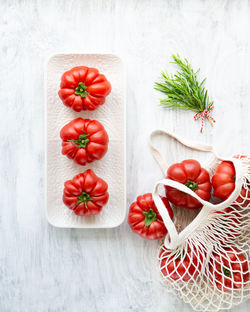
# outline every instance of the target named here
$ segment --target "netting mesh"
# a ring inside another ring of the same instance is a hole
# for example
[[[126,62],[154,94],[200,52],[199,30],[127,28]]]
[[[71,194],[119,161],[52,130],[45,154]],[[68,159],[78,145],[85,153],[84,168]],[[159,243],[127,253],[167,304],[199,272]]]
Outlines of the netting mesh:
[[[250,248],[249,244],[250,240],[250,169],[249,158],[238,156],[242,162],[244,170],[242,177],[242,185],[236,199],[231,202],[228,206],[218,210],[214,209],[209,210],[205,217],[177,248],[173,249],[167,249],[163,243],[159,248],[157,265],[161,280],[170,291],[174,292],[197,311],[217,311],[221,309],[229,309],[250,297],[250,281],[249,270]],[[209,165],[208,169],[212,175],[218,161]],[[177,228],[181,220],[176,220],[175,224]]]

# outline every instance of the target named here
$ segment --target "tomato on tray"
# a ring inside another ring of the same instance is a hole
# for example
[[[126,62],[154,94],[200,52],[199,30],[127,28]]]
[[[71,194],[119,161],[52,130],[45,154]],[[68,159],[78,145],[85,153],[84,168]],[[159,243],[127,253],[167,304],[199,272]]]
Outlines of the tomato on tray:
[[[243,288],[249,280],[249,272],[248,261],[242,252],[240,252],[235,248],[230,247],[213,253],[209,263],[209,278],[212,284],[213,284],[221,291],[229,292],[234,290]]]
[[[214,196],[222,200],[225,200],[231,195],[235,188],[235,184],[236,174],[234,166],[232,162],[230,161],[223,161],[216,167],[215,172],[212,178],[212,185],[214,189]],[[243,186],[241,190],[241,192],[239,196],[236,200],[236,202],[240,204],[244,207],[247,207],[250,203],[250,191]]]
[[[60,132],[60,136],[62,140],[62,154],[73,160],[77,163],[81,165],[85,165],[95,160],[101,159],[106,153],[108,149],[108,145],[109,141],[108,135],[105,129],[101,123],[96,120],[85,119],[81,118],[78,118],[73,120],[67,124],[62,128]]]
[[[167,234],[167,230],[153,200],[151,192],[137,197],[137,200],[131,204],[128,217],[128,222],[132,230],[137,234],[144,238],[151,240],[159,239],[163,237]],[[173,212],[166,198],[162,196],[162,200],[168,212],[171,219],[173,218]]]
[[[99,73],[99,71],[95,68],[91,68],[84,66],[79,66],[71,69],[63,74],[61,78],[60,90],[59,90],[58,94],[62,101],[66,106],[71,107],[74,111],[79,112],[83,110],[95,110],[101,105],[105,103],[105,99],[107,95],[111,92],[111,85],[104,75]]]
[[[160,266],[161,272],[164,278],[166,278],[172,281],[187,282],[192,279],[195,280],[198,276],[201,270],[201,266],[203,261],[203,258],[200,252],[196,248],[190,249],[192,248],[187,248],[187,250],[183,250],[182,253],[176,253],[171,250],[168,250],[164,245],[161,249],[159,256]]]
[[[167,171],[167,178],[181,183],[185,185],[195,192],[198,196],[204,200],[208,201],[211,196],[211,186],[209,174],[203,167],[202,169],[199,162],[195,160],[189,159],[190,160],[185,160],[180,163],[177,163],[170,166]],[[169,201],[175,205],[179,207],[184,207],[188,209],[199,209],[203,205],[195,198],[187,194],[172,187],[166,186],[166,195]]]
[[[108,201],[109,197],[108,188],[108,184],[102,179],[95,175],[95,174],[92,170],[88,169],[83,173],[78,174],[71,180],[69,180],[64,183],[63,200],[64,204],[70,209],[73,210],[76,215],[81,216],[88,216],[95,215],[101,212],[102,208]]]

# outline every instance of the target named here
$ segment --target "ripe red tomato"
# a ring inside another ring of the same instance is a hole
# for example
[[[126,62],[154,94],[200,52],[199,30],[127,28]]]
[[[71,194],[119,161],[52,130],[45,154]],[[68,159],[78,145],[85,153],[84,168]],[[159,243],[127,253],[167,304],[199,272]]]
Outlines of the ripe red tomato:
[[[212,183],[214,190],[214,196],[219,198],[223,200],[227,199],[233,191],[235,187],[235,169],[233,163],[229,161],[223,161],[216,167],[215,172],[212,178]]]
[[[85,119],[81,118],[78,118],[73,120],[67,124],[61,129],[60,134],[62,140],[62,154],[73,160],[77,163],[81,165],[85,165],[95,160],[101,159],[106,153],[108,149],[109,138],[105,129],[101,123],[96,120]]]
[[[92,170],[88,169],[83,173],[78,174],[71,180],[69,180],[64,183],[63,200],[64,204],[70,209],[73,210],[76,215],[81,216],[86,216],[95,215],[101,212],[103,206],[107,203],[109,198],[108,187],[107,183],[102,179],[95,175],[95,174]]]
[[[111,85],[108,81],[104,75],[100,74],[98,70],[94,68],[89,68],[85,66],[79,66],[73,68],[62,75],[60,89],[58,93],[59,96],[65,105],[72,108],[74,111],[79,112],[83,110],[94,110],[98,108],[98,106],[104,104],[105,98],[111,91]]]
[[[242,206],[242,207],[246,207],[250,205],[250,190],[244,186],[243,186],[241,190],[241,192],[239,196],[236,200],[236,202]]]
[[[227,243],[230,241],[234,240],[240,235],[241,231],[241,216],[238,211],[234,208],[230,207],[228,207],[224,209],[219,211],[216,211],[217,214],[220,214],[221,218],[219,220],[219,225],[217,222],[216,226],[216,230],[217,234],[215,234],[215,235],[221,243]]]
[[[235,176],[236,174],[234,166],[232,162],[230,161],[223,161],[216,167],[215,172],[212,178],[212,185],[214,189],[214,196],[219,198],[222,200],[226,200],[231,194],[234,191],[235,187]],[[250,191],[248,190],[244,187],[242,187],[240,195],[236,200],[237,203],[241,204],[241,206],[246,207],[250,204]]]
[[[189,247],[186,252],[183,250],[182,254],[174,253],[165,247],[162,247],[159,257],[160,263],[161,272],[164,277],[170,280],[175,281],[187,282],[191,279],[196,279],[199,274],[201,270],[201,266],[203,261],[203,258],[200,252],[199,253],[195,247],[192,251]]]
[[[128,222],[132,230],[137,234],[144,238],[151,240],[159,239],[163,237],[167,234],[167,230],[153,200],[151,192],[137,197],[137,201],[132,203],[130,207],[128,218]],[[168,212],[171,219],[173,218],[173,212],[166,198],[162,196],[162,200]]]
[[[216,252],[213,253],[210,259],[209,266],[209,277],[211,282],[221,291],[229,292],[238,289],[243,288],[249,280],[249,272],[248,261],[244,255],[235,248],[227,248],[222,251]]]
[[[211,196],[211,186],[209,174],[203,167],[202,169],[198,161],[190,159],[191,160],[185,160],[180,163],[172,164],[168,169],[167,174],[167,178],[184,184],[196,193],[201,199],[208,201]],[[197,209],[203,206],[198,200],[191,196],[181,191],[175,189],[171,187],[166,186],[166,195],[169,201],[175,205],[179,207],[184,207],[190,209]]]

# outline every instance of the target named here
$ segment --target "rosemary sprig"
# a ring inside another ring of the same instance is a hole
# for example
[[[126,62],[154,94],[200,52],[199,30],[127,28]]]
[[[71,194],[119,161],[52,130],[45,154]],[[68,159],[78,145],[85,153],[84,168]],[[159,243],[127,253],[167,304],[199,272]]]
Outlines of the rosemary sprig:
[[[202,129],[203,127],[203,119],[207,118],[212,126],[213,126],[214,119],[210,116],[209,117],[209,113],[213,108],[214,102],[209,100],[207,91],[204,86],[206,78],[199,82],[197,76],[200,70],[194,71],[191,66],[187,59],[181,60],[180,55],[172,55],[173,61],[170,63],[176,64],[179,69],[176,74],[172,75],[165,72],[162,72],[161,76],[162,82],[155,82],[154,88],[159,91],[167,95],[167,98],[161,100],[159,105],[165,108],[178,108],[184,110],[191,110],[196,112],[197,114],[195,117],[196,120],[202,117]]]

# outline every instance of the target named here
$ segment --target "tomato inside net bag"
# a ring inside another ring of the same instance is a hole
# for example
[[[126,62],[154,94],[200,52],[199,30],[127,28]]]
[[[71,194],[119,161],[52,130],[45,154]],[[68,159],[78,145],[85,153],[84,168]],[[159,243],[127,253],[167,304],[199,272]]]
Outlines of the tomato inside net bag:
[[[223,309],[229,309],[241,303],[250,297],[250,167],[250,157],[239,155],[225,159],[215,154],[212,146],[198,143],[190,143],[162,130],[152,131],[149,141],[152,153],[165,175],[168,167],[159,151],[153,144],[153,139],[156,135],[172,137],[186,147],[200,151],[211,152],[213,157],[203,166],[212,177],[217,166],[224,161],[229,162],[233,165],[235,172],[234,182],[235,186],[230,195],[222,202],[214,203],[203,200],[193,191],[185,185],[169,179],[162,179],[156,183],[153,193],[153,199],[167,229],[168,233],[159,248],[157,256],[157,270],[161,280],[166,287],[192,306],[195,311],[217,311]],[[187,209],[174,207],[176,214],[172,221],[167,213],[159,194],[161,186],[174,188],[197,199],[203,205],[190,222],[186,221],[188,213]]]

